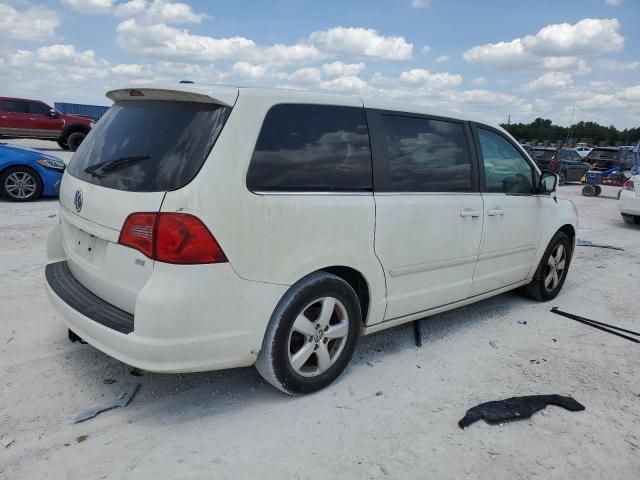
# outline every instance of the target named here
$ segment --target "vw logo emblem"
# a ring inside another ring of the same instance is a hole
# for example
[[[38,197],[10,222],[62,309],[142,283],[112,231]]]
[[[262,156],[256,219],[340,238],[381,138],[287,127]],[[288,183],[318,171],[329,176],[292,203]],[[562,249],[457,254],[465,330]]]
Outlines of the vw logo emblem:
[[[83,206],[83,195],[82,190],[77,190],[75,193],[74,200],[75,211],[80,212]]]

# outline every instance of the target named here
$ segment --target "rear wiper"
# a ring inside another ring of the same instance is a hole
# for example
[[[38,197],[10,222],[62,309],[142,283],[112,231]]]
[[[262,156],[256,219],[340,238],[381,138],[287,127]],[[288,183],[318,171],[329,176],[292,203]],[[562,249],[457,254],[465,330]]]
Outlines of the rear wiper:
[[[104,174],[126,165],[150,158],[148,155],[142,155],[138,156],[126,156],[102,162],[85,168],[84,172],[97,177],[101,177],[105,176]]]

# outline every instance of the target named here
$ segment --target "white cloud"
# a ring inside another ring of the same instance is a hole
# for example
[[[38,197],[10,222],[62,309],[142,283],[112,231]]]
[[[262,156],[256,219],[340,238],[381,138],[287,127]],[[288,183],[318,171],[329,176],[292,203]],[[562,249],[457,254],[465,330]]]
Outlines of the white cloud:
[[[565,88],[570,86],[574,83],[571,74],[564,72],[548,72],[533,80],[523,86],[523,89],[527,91],[546,90],[556,90]]]
[[[318,68],[312,67],[306,67],[297,70],[291,74],[281,73],[282,74],[276,77],[280,79],[285,79],[294,84],[301,85],[309,85],[320,84],[322,76],[322,72]]]
[[[402,37],[382,36],[376,30],[370,29],[340,26],[324,31],[313,32],[309,37],[309,41],[331,53],[340,53],[361,56],[374,57],[386,60],[409,60],[412,56],[413,44],[409,43]]]
[[[481,76],[473,79],[472,82],[473,85],[478,86],[485,85],[487,82],[486,78]]]
[[[606,4],[610,6],[620,6],[623,2],[623,0],[605,0],[605,4]]]
[[[108,13],[112,10],[113,4],[113,0],[61,0],[61,3],[78,12],[90,14],[97,14]]]
[[[54,37],[56,28],[61,24],[57,13],[45,7],[39,6],[32,6],[28,7],[23,10],[19,10],[5,3],[0,3],[0,40],[18,40],[41,41],[50,39]]]
[[[195,13],[190,5],[183,3],[164,0],[153,0],[146,10],[144,15],[148,23],[161,23],[178,25],[188,23],[200,23],[203,19],[207,18],[207,14]]]
[[[640,85],[636,85],[636,86],[625,88],[620,92],[619,96],[621,99],[636,102],[640,102]]]
[[[431,47],[428,45],[426,45],[422,48],[421,53],[424,55],[428,54],[431,50]]]
[[[365,69],[365,64],[363,63],[346,64],[346,63],[339,61],[334,61],[336,62],[324,64],[322,67],[323,74],[333,77],[352,76],[356,76],[360,73]]]
[[[290,45],[278,44],[267,47],[258,47],[252,52],[251,56],[257,61],[268,62],[280,66],[289,64],[304,63],[315,61],[325,58],[326,54],[322,53],[315,45],[301,44]]]
[[[320,88],[341,93],[365,93],[368,87],[367,83],[358,77],[356,76],[344,76],[321,82],[320,84]]]
[[[215,38],[208,36],[191,34],[188,30],[174,27],[163,23],[147,25],[134,18],[130,18],[120,23],[116,30],[116,41],[120,47],[138,56],[191,63],[210,62],[227,59],[280,66],[317,61],[327,56],[315,46],[306,44],[261,46],[256,45],[254,41],[243,37]]]
[[[252,79],[258,79],[264,77],[269,68],[264,65],[254,65],[250,63],[246,62],[236,62],[231,69],[232,74],[240,77]]]
[[[133,18],[121,22],[116,29],[116,40],[119,46],[124,49],[139,55],[175,61],[198,62],[210,62],[226,58],[236,58],[243,53],[250,53],[255,47],[255,42],[243,37],[236,37],[216,39],[208,36],[192,35],[188,31],[175,28],[164,24],[148,25],[141,25]]]
[[[130,17],[139,15],[144,12],[147,7],[147,4],[145,0],[131,0],[124,3],[121,3],[117,5],[114,12],[116,16],[121,17]]]
[[[437,63],[442,63],[446,62],[450,60],[450,57],[446,55],[443,55],[436,58],[436,60]]]
[[[620,25],[617,19],[596,19],[586,18],[574,24],[564,23],[545,26],[534,36],[525,36],[523,42],[526,49],[533,54],[541,56],[573,56],[581,54],[602,53],[621,50],[624,44],[624,38],[618,33]]]
[[[412,7],[420,9],[428,8],[431,4],[431,0],[412,0],[411,3]]]
[[[412,85],[431,88],[450,88],[459,86],[462,82],[462,78],[459,74],[441,73],[430,73],[429,71],[422,69],[413,69],[401,72],[399,79],[401,83],[408,85]]]
[[[586,18],[574,24],[567,23],[548,25],[539,30],[535,35],[529,35],[506,42],[491,43],[472,47],[463,53],[463,57],[466,61],[497,68],[519,69],[538,68],[557,69],[561,58],[572,58],[566,63],[566,67],[573,67],[583,61],[580,56],[595,56],[606,53],[620,50],[624,44],[624,38],[618,33],[620,25],[617,19],[592,19]],[[588,70],[584,64],[582,70]]]

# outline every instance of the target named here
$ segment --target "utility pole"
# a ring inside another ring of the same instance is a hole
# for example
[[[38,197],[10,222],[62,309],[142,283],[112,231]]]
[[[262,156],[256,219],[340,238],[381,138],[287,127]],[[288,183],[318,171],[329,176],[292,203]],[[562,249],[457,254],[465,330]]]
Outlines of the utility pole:
[[[569,146],[569,141],[571,133],[575,110],[575,106],[573,106],[572,111],[569,128],[566,141],[567,146]]]

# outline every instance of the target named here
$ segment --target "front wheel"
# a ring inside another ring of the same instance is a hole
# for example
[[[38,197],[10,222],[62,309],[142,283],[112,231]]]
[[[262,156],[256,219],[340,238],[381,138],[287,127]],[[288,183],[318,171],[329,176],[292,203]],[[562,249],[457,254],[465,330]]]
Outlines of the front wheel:
[[[627,214],[621,214],[623,219],[625,223],[630,224],[640,224],[640,216],[636,216]]]
[[[36,172],[29,168],[19,166],[10,168],[4,171],[0,177],[0,193],[7,199],[12,201],[21,202],[36,200],[41,195],[43,186],[42,181]]]
[[[271,318],[256,365],[263,378],[277,388],[288,394],[299,394],[310,393],[321,389],[333,382],[344,370],[352,357],[358,339],[361,322],[361,310],[357,295],[348,283],[336,276],[325,272],[316,272],[304,278],[291,287],[278,304]]]
[[[569,238],[565,233],[558,231],[550,242],[542,257],[538,267],[530,284],[526,286],[526,292],[529,297],[538,301],[549,301],[556,297],[560,291],[565,281],[570,263],[572,252],[572,246]]]

